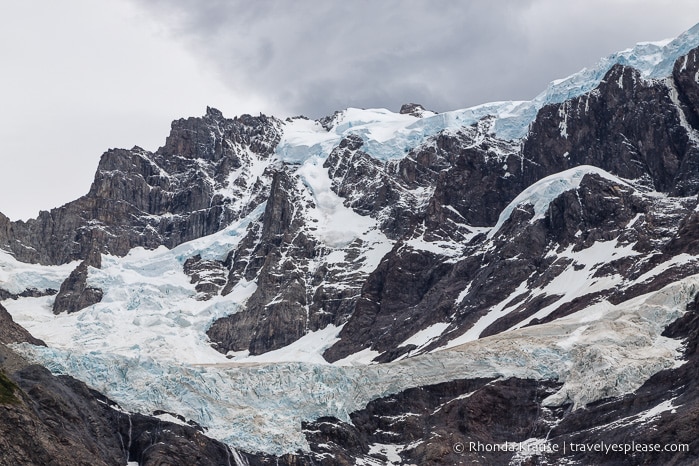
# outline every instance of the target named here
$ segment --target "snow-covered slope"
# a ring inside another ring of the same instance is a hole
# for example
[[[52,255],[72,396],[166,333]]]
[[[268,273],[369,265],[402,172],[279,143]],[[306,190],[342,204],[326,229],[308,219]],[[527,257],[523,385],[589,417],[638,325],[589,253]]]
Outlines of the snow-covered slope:
[[[487,235],[491,237],[496,234],[515,209],[520,208],[524,205],[531,205],[534,209],[534,216],[530,219],[530,223],[543,218],[551,203],[564,192],[574,190],[578,188],[583,177],[589,174],[596,174],[622,185],[628,185],[628,183],[598,167],[582,165],[541,179],[523,191],[503,210],[497,222]]]
[[[295,119],[285,122],[284,135],[276,152],[282,160],[292,163],[298,163],[310,156],[327,156],[343,137],[352,134],[360,135],[365,142],[365,150],[374,157],[381,159],[402,158],[408,151],[429,137],[449,128],[454,129],[475,124],[486,116],[495,116],[490,131],[501,139],[519,139],[525,136],[530,123],[534,120],[539,109],[546,105],[560,103],[593,90],[615,64],[629,66],[639,70],[645,79],[660,79],[671,75],[674,62],[699,44],[699,24],[674,39],[655,42],[645,42],[602,59],[591,68],[584,68],[579,72],[565,78],[552,81],[546,90],[530,101],[508,101],[487,103],[473,107],[436,114],[427,111],[422,117],[395,113],[385,109],[365,109],[349,108],[334,115],[329,132],[318,122],[302,119]]]

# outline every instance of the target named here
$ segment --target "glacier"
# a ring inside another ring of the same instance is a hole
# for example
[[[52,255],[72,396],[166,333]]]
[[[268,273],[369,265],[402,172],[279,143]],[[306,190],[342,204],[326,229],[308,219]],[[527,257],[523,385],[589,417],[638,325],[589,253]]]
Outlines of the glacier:
[[[516,377],[560,381],[563,387],[544,402],[551,406],[571,402],[577,409],[602,398],[621,395],[637,390],[653,373],[679,365],[682,342],[661,336],[667,325],[681,316],[699,288],[699,274],[618,305],[600,303],[550,323],[514,330],[423,355],[380,365],[343,365],[291,360],[297,352],[279,353],[286,361],[229,361],[222,355],[197,353],[185,343],[167,347],[163,341],[154,341],[160,352],[141,351],[153,341],[137,342],[143,336],[137,332],[131,334],[131,349],[113,347],[114,329],[107,318],[79,328],[87,334],[71,342],[55,344],[68,337],[50,331],[75,315],[55,315],[49,325],[32,327],[32,322],[23,320],[22,303],[34,298],[25,298],[9,308],[15,318],[52,346],[46,348],[23,344],[13,345],[16,350],[55,373],[73,375],[118,402],[126,410],[149,413],[157,409],[178,413],[205,426],[207,434],[235,448],[281,454],[309,448],[301,429],[301,421],[332,415],[347,422],[351,412],[362,408],[371,400],[413,387],[458,379],[483,377],[502,378]],[[159,315],[165,319],[170,310],[164,306]],[[119,326],[133,330],[127,321]],[[166,328],[157,323],[152,326],[160,330]],[[328,329],[325,342],[335,329]]]
[[[489,116],[495,117],[491,124],[490,133],[504,140],[518,140],[524,138],[538,111],[546,105],[560,103],[587,93],[599,85],[608,71],[616,64],[637,68],[644,79],[661,79],[670,75],[675,61],[699,45],[699,23],[674,39],[655,42],[642,42],[629,49],[609,55],[590,68],[585,68],[565,78],[552,81],[544,91],[529,101],[512,101],[492,102],[468,108],[440,113],[426,112],[420,117],[392,112],[386,109],[365,109],[349,108],[336,114],[328,131],[318,122],[299,118],[287,120],[282,126],[283,136],[276,152],[277,158],[288,163],[302,163],[308,158],[314,156],[324,159],[343,138],[351,134],[359,135],[364,142],[363,150],[377,159],[388,160],[404,157],[410,150],[428,138],[442,131],[472,125]]]
[[[50,289],[58,290],[65,279],[78,264],[78,260],[62,265],[46,266],[21,262],[16,259],[12,254],[0,249],[0,281],[4,290],[10,293],[17,294],[29,289],[43,290]]]

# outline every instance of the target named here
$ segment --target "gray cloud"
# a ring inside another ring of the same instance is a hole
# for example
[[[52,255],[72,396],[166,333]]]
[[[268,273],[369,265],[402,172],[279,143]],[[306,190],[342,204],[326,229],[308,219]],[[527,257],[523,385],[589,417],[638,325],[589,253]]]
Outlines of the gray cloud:
[[[530,99],[544,89],[550,80],[566,76],[636,42],[676,36],[699,20],[699,3],[694,0],[441,0],[437,3],[420,0],[108,0],[102,2],[36,0],[8,3],[0,17],[0,54],[4,60],[0,79],[0,212],[22,219],[76,198],[88,190],[100,154],[109,147],[132,147],[135,143],[152,151],[163,143],[172,119],[203,114],[206,105],[218,106],[226,115],[263,112],[281,117],[300,114],[318,117],[349,106],[398,108],[402,103],[417,102],[438,111],[460,108],[495,100]]]
[[[688,1],[669,2],[616,0],[612,1],[559,2],[552,0],[468,1],[447,1],[399,0],[338,2],[323,0],[286,1],[282,0],[241,1],[133,0],[150,14],[157,16],[168,28],[174,40],[182,41],[193,53],[218,72],[221,79],[237,92],[253,91],[268,98],[271,110],[317,117],[348,106],[398,108],[403,102],[416,101],[439,111],[469,106],[495,100],[530,99],[544,89],[548,82],[594,64],[600,57],[643,40],[656,40],[681,33],[699,19],[699,7]]]

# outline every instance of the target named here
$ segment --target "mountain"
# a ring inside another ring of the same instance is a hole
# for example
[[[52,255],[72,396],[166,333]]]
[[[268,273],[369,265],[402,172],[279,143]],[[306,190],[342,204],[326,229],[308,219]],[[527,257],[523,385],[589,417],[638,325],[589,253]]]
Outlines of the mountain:
[[[583,464],[695,464],[699,461],[697,371],[699,264],[699,25],[671,41],[640,44],[552,85],[531,102],[500,102],[439,114],[408,103],[397,114],[384,109],[348,109],[319,120],[245,115],[230,119],[211,107],[203,117],[175,120],[163,147],[153,152],[139,148],[110,150],[103,154],[88,194],[26,222],[0,217],[0,278],[3,405],[13,416],[3,432],[5,462],[19,464],[57,463],[152,464],[283,464]],[[38,429],[21,433],[26,442],[11,449],[13,432],[28,424]]]

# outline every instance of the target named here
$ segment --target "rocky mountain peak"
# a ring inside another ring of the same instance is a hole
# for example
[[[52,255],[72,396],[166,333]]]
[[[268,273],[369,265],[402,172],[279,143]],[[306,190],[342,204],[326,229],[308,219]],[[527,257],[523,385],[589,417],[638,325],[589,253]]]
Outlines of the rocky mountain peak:
[[[208,117],[212,119],[223,119],[223,113],[219,110],[213,107],[206,106],[206,110],[205,117]]]
[[[122,256],[135,246],[154,248],[163,244],[170,247],[224,228],[232,218],[247,214],[259,201],[257,196],[265,194],[268,184],[262,180],[244,178],[228,179],[234,169],[244,176],[259,161],[270,157],[281,137],[279,120],[262,115],[255,117],[248,115],[227,119],[217,110],[209,107],[204,117],[175,120],[164,146],[153,153],[137,147],[130,149],[112,149],[102,154],[91,190],[81,198],[26,222],[0,222],[0,242],[23,261],[57,264],[84,258],[93,250]],[[253,197],[241,205],[235,201],[242,192]]]
[[[410,103],[402,105],[399,111],[400,114],[406,114],[411,115],[417,117],[422,117],[427,110],[420,104],[414,103]]]

